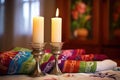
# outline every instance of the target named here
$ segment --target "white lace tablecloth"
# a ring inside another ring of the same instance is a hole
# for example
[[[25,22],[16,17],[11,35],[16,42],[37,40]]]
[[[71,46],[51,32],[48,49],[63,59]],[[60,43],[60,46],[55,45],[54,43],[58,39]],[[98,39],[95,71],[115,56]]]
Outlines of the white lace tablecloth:
[[[45,76],[41,77],[31,77],[27,75],[10,75],[0,76],[0,80],[120,80],[120,71],[107,70],[107,71],[98,72],[93,74],[94,73],[88,73],[90,74],[86,73],[65,73],[61,75],[57,76],[55,75],[51,75],[49,74]]]

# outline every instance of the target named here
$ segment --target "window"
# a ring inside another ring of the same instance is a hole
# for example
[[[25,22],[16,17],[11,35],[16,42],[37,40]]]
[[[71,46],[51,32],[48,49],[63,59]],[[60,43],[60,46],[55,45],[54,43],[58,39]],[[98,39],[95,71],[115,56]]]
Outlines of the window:
[[[0,37],[4,32],[4,4],[5,0],[0,0]]]
[[[14,19],[15,17],[14,22],[15,30],[15,34],[19,34],[17,33],[20,32],[18,33],[24,35],[31,34],[32,26],[32,20],[33,16],[40,15],[39,12],[40,14],[40,0],[16,0],[15,3],[15,15]]]
[[[0,50],[7,50],[17,46],[21,46],[28,47],[28,43],[31,41],[32,33],[32,20],[33,16],[40,15],[40,1],[42,0],[11,0],[13,1],[7,0],[0,0],[0,42],[1,40],[0,45],[1,43],[0,48]]]

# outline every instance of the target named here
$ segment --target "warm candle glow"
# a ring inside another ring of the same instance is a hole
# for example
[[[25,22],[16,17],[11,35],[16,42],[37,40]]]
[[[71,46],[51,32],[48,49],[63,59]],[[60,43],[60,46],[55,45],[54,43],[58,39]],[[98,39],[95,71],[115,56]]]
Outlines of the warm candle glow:
[[[56,12],[56,17],[60,16],[59,15],[59,9],[57,7]]]
[[[52,42],[61,42],[62,40],[62,18],[58,17],[59,15],[59,9],[57,7],[56,13],[56,17],[52,18],[51,20],[52,24],[51,25],[52,29],[51,34],[52,34],[51,39]]]

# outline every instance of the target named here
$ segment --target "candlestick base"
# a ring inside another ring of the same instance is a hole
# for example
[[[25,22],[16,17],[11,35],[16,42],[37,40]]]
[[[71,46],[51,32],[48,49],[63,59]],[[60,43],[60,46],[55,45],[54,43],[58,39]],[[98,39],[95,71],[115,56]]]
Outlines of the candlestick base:
[[[53,71],[52,69],[51,74],[59,75],[63,74],[62,73],[58,65],[58,58],[59,56],[62,52],[61,48],[62,49],[63,42],[54,42],[49,44],[52,46],[52,53],[55,59],[55,63],[53,67]]]
[[[39,77],[44,75],[41,70],[40,67],[40,62],[44,53],[44,48],[46,43],[32,43],[31,45],[33,49],[32,53],[34,58],[36,62],[34,71],[32,75],[32,77]]]

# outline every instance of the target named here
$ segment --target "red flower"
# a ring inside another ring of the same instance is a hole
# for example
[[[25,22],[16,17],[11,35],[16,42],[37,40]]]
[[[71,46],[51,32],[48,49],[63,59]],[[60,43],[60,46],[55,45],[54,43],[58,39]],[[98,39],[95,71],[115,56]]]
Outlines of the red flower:
[[[78,18],[78,11],[77,10],[73,10],[72,12],[72,16],[74,20],[77,20]]]

